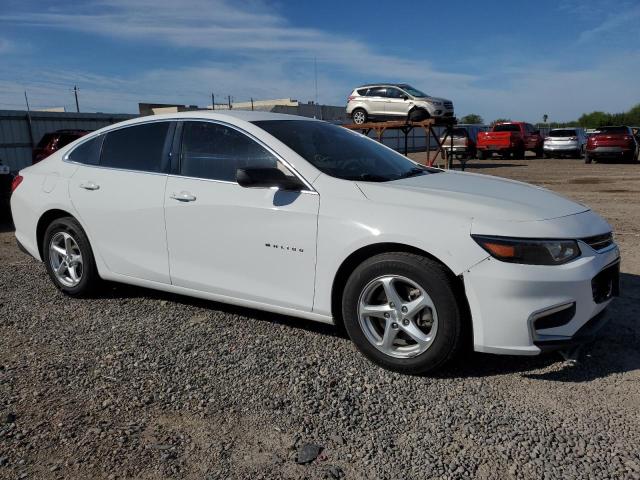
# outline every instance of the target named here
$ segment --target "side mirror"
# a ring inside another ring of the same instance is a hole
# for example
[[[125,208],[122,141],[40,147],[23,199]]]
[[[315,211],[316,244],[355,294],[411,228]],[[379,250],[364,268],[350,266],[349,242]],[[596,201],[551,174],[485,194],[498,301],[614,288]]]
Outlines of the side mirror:
[[[403,97],[403,101],[404,99],[405,101],[409,100],[409,97],[407,95],[403,95],[402,99]]]
[[[239,168],[236,172],[236,180],[239,185],[245,188],[267,188],[276,187],[283,190],[301,190],[305,187],[294,177],[288,176],[278,168],[274,167],[268,167],[266,168]]]

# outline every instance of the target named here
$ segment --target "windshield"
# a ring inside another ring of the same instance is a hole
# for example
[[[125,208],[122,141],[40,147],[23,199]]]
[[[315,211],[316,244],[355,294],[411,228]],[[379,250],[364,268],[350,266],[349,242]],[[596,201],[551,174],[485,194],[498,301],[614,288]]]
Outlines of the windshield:
[[[503,124],[499,125],[496,125],[493,130],[495,132],[520,132],[520,128],[519,125],[515,124]]]
[[[285,144],[325,174],[347,180],[381,182],[438,172],[439,170],[424,167],[362,135],[342,127],[323,122],[310,120],[271,120],[252,122]]]
[[[572,137],[577,136],[577,134],[576,130],[572,129],[563,129],[561,130],[552,130],[549,134],[550,137]]]
[[[415,97],[428,97],[429,95],[409,85],[400,85],[400,89],[401,88],[411,95]]]

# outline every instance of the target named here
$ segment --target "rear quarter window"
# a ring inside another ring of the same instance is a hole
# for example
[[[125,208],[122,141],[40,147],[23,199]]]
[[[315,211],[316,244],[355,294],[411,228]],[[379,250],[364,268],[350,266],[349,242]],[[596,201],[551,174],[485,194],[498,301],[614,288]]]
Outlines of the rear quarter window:
[[[71,151],[68,158],[72,161],[89,165],[99,165],[101,149],[104,135],[100,135],[81,144]]]

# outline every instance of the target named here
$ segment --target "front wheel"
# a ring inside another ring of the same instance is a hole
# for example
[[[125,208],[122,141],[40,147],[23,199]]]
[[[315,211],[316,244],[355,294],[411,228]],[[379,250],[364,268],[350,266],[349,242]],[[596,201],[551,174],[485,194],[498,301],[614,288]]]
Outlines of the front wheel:
[[[455,356],[462,344],[462,312],[455,296],[453,279],[443,266],[425,257],[408,253],[397,252],[377,255],[367,260],[357,267],[347,282],[343,296],[342,311],[346,329],[351,339],[365,356],[382,367],[407,374],[419,374],[437,369]]]
[[[45,232],[42,249],[43,253],[43,260],[48,274],[58,289],[71,296],[78,297],[85,296],[93,292],[100,282],[91,247],[88,238],[79,223],[73,217],[63,217],[55,220],[50,224]]]
[[[585,153],[584,159],[584,163],[587,164],[591,164],[592,162],[592,157],[587,153]]]
[[[417,122],[425,120],[429,118],[430,118],[429,112],[424,109],[420,108],[415,108],[409,112],[408,116],[410,121],[414,121]]]

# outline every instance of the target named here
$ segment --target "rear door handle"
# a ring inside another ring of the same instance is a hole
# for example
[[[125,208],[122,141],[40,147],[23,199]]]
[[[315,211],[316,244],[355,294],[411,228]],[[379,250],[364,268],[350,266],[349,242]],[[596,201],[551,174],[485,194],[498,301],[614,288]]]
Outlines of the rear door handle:
[[[178,201],[185,202],[192,202],[196,200],[196,196],[188,192],[182,191],[182,192],[175,194],[177,193],[171,193],[170,198]]]
[[[87,190],[97,190],[101,187],[93,182],[89,181],[89,182],[82,183],[81,182],[80,187]]]

